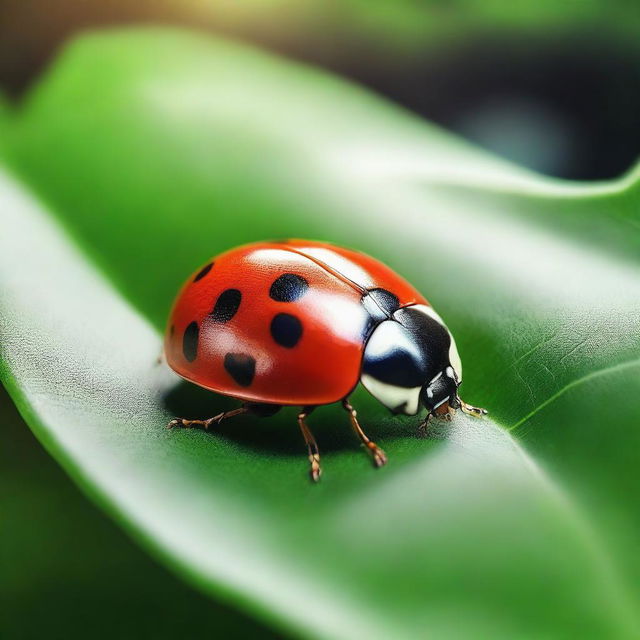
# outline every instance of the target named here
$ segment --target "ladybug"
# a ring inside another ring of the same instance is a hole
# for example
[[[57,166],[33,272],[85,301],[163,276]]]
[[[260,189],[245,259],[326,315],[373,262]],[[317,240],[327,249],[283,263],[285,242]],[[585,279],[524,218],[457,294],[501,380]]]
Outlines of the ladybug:
[[[392,412],[414,416],[424,406],[428,415],[420,426],[424,428],[430,415],[447,416],[457,408],[477,417],[487,412],[461,402],[457,392],[462,380],[462,368],[455,341],[440,316],[414,287],[384,264],[362,253],[322,242],[294,239],[254,243],[237,247],[215,257],[191,276],[180,292],[171,312],[163,349],[169,366],[180,376],[206,389],[242,400],[240,407],[203,420],[173,419],[168,427],[208,427],[243,412],[271,416],[284,405],[301,406],[297,420],[308,449],[312,481],[317,481],[321,474],[318,446],[308,426],[307,417],[318,406],[341,401],[353,428],[378,468],[387,462],[386,455],[363,431],[348,397],[359,383]]]

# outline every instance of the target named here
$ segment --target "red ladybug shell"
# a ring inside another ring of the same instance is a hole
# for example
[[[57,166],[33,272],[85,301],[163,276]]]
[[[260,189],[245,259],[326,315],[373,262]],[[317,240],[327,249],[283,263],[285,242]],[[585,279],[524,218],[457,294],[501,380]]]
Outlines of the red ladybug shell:
[[[165,340],[165,352],[168,363],[180,376],[210,390],[249,401],[289,405],[317,405],[335,402],[347,396],[358,383],[366,339],[377,322],[376,313],[381,308],[370,305],[372,294],[391,301],[396,308],[413,304],[428,304],[423,296],[387,266],[364,254],[325,243],[297,239],[250,244],[233,249],[214,258],[190,278],[181,291],[173,307]]]

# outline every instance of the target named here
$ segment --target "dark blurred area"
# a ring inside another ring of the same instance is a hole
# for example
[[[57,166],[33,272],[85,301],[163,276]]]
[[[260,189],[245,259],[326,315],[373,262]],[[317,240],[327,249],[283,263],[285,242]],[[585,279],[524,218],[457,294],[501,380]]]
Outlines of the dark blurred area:
[[[158,639],[208,637],[245,638],[282,638],[252,620],[196,592],[155,563],[110,520],[86,500],[54,460],[45,452],[21,418],[5,390],[0,385],[0,420],[3,436],[1,474],[3,487],[2,570],[0,637],[24,640],[42,638],[71,640],[89,638],[154,638]]]
[[[621,175],[637,158],[640,151],[640,7],[637,2],[513,3],[477,3],[470,0],[416,2],[405,0],[368,4],[354,0],[296,3],[286,0],[242,3],[164,0],[142,1],[3,0],[0,6],[0,90],[17,101],[33,84],[62,45],[78,31],[112,25],[149,23],[181,25],[239,38],[301,61],[313,63],[360,82],[413,111],[510,160],[550,175],[579,180],[607,179]]]

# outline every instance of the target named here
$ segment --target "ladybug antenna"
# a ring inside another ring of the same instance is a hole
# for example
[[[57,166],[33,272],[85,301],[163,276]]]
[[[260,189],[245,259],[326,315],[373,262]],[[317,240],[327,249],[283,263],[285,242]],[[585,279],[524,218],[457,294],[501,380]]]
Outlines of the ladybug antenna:
[[[487,415],[488,411],[486,409],[473,406],[468,404],[463,401],[458,397],[460,404],[460,408],[462,412],[473,417],[481,417]]]

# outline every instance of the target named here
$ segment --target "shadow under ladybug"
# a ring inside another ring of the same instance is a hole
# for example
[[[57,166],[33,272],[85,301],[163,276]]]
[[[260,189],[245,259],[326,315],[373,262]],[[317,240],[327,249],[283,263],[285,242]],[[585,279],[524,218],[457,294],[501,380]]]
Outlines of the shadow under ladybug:
[[[307,446],[311,480],[318,481],[322,473],[318,446],[306,419],[318,406],[339,403],[376,468],[387,463],[387,455],[364,431],[348,398],[359,383],[394,414],[414,415],[427,410],[419,428],[424,434],[430,417],[450,418],[457,408],[472,416],[481,417],[487,411],[465,404],[457,393],[462,380],[462,366],[452,334],[424,297],[413,287],[385,265],[364,254],[324,243],[302,240],[263,242],[232,249],[206,264],[187,281],[173,307],[163,348],[169,366],[185,379],[201,387],[241,401],[240,407],[216,412],[210,419],[176,417],[167,427],[217,429],[222,422],[242,413],[265,417],[275,415],[283,405],[300,407],[296,420]],[[189,404],[189,413],[195,415],[196,404]],[[167,407],[172,407],[169,393]]]
[[[295,456],[300,454],[301,443],[299,430],[288,428],[296,420],[299,407],[284,407],[276,405],[264,405],[266,411],[249,411],[237,414],[237,419],[213,423],[209,429],[199,424],[195,424],[208,434],[218,436],[252,451],[267,455],[284,456]],[[162,403],[168,414],[183,416],[190,421],[204,415],[215,417],[232,410],[237,403],[234,399],[211,392],[182,379],[163,394]],[[321,443],[323,455],[352,450],[358,441],[352,430],[344,428],[342,406],[338,404],[324,406],[312,416],[320,425],[313,429]],[[382,412],[376,409],[373,399],[362,398],[366,406],[363,410],[370,416],[367,421],[375,420],[376,438],[387,441],[412,439],[418,437],[439,439],[446,436],[448,430],[443,428],[446,422],[438,420],[439,425],[429,422],[429,430],[422,428],[407,430],[407,426],[399,416],[394,419],[381,419]],[[255,422],[256,418],[269,418],[261,421],[258,429]]]

